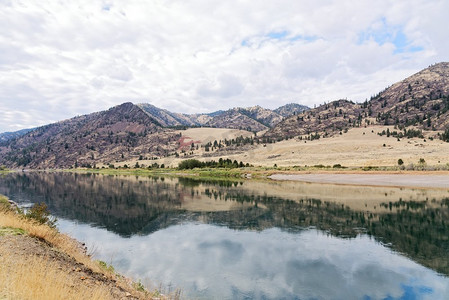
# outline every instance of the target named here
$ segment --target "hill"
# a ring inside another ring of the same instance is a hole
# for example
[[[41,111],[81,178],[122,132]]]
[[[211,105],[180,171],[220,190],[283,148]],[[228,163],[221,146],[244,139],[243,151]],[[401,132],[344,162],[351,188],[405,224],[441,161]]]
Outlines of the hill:
[[[310,109],[309,107],[295,103],[291,103],[284,105],[276,109],[274,109],[274,112],[284,117],[288,117],[292,115],[300,113]]]
[[[159,108],[151,104],[145,103],[137,105],[151,117],[157,121],[162,127],[175,127],[186,126],[190,127],[197,126],[201,126],[207,123],[212,117],[206,114],[188,114],[174,113],[164,109]]]
[[[372,124],[381,125],[395,125],[401,128],[412,126],[427,130],[443,130],[449,127],[449,63],[443,62],[429,67],[391,86],[369,100],[359,104],[345,100],[334,101],[285,119],[265,134],[265,139],[278,140],[304,135],[318,134],[326,136],[334,134],[353,127],[360,127]]]
[[[255,107],[245,108],[234,108],[217,115],[210,120],[205,125],[209,127],[224,128],[237,129],[250,131],[257,132],[265,130],[276,124],[282,120],[282,117],[270,110],[261,108],[259,105]]]
[[[0,142],[5,142],[12,139],[19,137],[33,130],[34,128],[32,129],[23,129],[18,131],[12,132],[8,132],[0,133]]]
[[[40,127],[22,135],[0,143],[0,164],[12,168],[64,168],[114,164],[118,165],[142,163],[146,165],[161,164],[172,165],[182,159],[196,157],[207,160],[213,157],[228,157],[257,165],[269,165],[306,164],[316,156],[316,161],[348,165],[361,164],[395,164],[398,158],[406,159],[412,163],[423,157],[438,165],[447,163],[440,149],[445,149],[438,137],[449,140],[449,63],[440,63],[431,66],[387,88],[363,103],[357,103],[344,99],[333,101],[305,111],[302,105],[289,104],[272,111],[258,106],[232,109],[206,114],[191,115],[175,113],[147,104],[136,105],[125,103],[105,111],[82,116]],[[400,151],[394,154],[388,146],[391,142],[390,134],[406,152]],[[176,131],[168,127],[211,127],[195,131]],[[345,159],[327,158],[330,153],[349,153]],[[389,160],[370,160],[377,153],[382,153]],[[321,147],[312,147],[311,142],[319,139]],[[273,142],[291,139],[291,143],[279,143],[267,146]],[[361,148],[367,156],[355,159]],[[356,139],[350,139],[354,132],[361,136]],[[236,131],[219,131],[225,127]],[[294,115],[283,118],[288,111]],[[419,139],[408,141],[402,137]],[[306,156],[298,158],[298,151]],[[324,141],[322,137],[334,137]],[[426,145],[431,145],[427,153]]]
[[[274,110],[266,109],[259,106],[247,107],[248,108],[237,107],[224,111],[222,110],[206,114],[188,114],[174,113],[147,103],[138,104],[138,106],[163,127],[195,127],[199,126],[234,129],[241,129],[255,132],[265,130],[273,127],[280,122],[286,117],[308,109],[308,107],[298,104],[291,104],[285,105]]]
[[[43,168],[66,168],[80,166],[89,166],[101,162],[110,162],[126,160],[134,156],[145,156],[162,155],[175,150],[179,136],[173,131],[162,129],[157,121],[151,118],[138,107],[130,103],[125,103],[105,111],[82,116],[40,127],[24,135],[0,144],[0,163],[12,167]]]

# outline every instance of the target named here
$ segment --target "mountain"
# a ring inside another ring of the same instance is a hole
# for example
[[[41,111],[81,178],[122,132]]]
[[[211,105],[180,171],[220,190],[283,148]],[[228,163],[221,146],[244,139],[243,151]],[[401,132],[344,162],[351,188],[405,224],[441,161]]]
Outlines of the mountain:
[[[130,103],[125,103],[108,110],[78,117],[37,128],[20,137],[4,142],[0,144],[0,163],[9,167],[46,168],[65,168],[74,166],[91,165],[100,162],[106,162],[125,160],[141,156],[160,156],[177,149],[177,142],[180,136],[173,131],[161,128],[159,123],[137,106]]]
[[[23,129],[18,131],[12,132],[8,132],[0,133],[0,142],[5,142],[12,139],[19,137],[33,130],[34,130],[34,128],[32,129]]]
[[[273,141],[297,137],[313,139],[318,137],[339,134],[350,128],[377,125],[397,125],[399,132],[409,127],[430,131],[444,130],[449,129],[449,63],[445,62],[433,65],[387,88],[369,100],[362,103],[356,103],[343,99],[324,104],[310,110],[298,104],[290,104],[271,110],[256,106],[244,108],[240,107],[208,114],[181,114],[158,108],[150,104],[135,105],[131,103],[125,103],[107,110],[82,116],[40,127],[25,133],[16,133],[14,137],[0,143],[0,165],[15,168],[21,167],[32,168],[66,168],[76,166],[91,166],[97,163],[111,163],[139,158],[149,158],[180,154],[176,153],[180,148],[181,134],[168,127],[180,126],[185,127],[198,126],[239,129],[255,132],[266,131],[261,140]],[[244,151],[250,148],[239,148],[239,151]],[[197,153],[202,153],[200,148]]]
[[[257,120],[241,112],[239,108],[234,108],[216,116],[204,125],[208,127],[223,128],[239,129],[256,132],[268,129],[268,127]]]
[[[295,103],[288,103],[290,104],[286,104],[274,110],[274,112],[284,117],[288,117],[292,115],[300,113],[310,109],[309,107]]]
[[[363,112],[359,105],[347,100],[338,100],[332,102],[290,117],[281,122],[264,134],[265,138],[273,140],[280,140],[294,137],[302,135],[308,135],[318,133],[325,133],[339,132],[347,128],[354,126],[360,126],[360,117]]]
[[[369,125],[397,125],[403,127],[414,126],[426,130],[444,130],[449,127],[449,62],[443,62],[431,66],[389,87],[364,103],[356,103],[346,100],[339,100],[324,104],[318,107],[287,118],[265,133],[265,139],[277,140],[315,133],[319,133],[325,135],[338,133],[345,129]]]
[[[283,117],[271,110],[263,108],[259,106],[253,106],[255,107],[241,108],[233,108],[215,116],[204,125],[210,127],[225,128],[240,129],[255,132],[266,130],[274,126],[281,121],[282,121]]]
[[[259,106],[252,106],[254,107],[242,108],[238,108],[239,112],[257,121],[270,128],[274,126],[280,122],[285,118],[281,115],[272,110],[263,108]]]
[[[168,127],[184,127],[205,126],[210,127],[243,129],[251,131],[258,131],[265,130],[282,121],[283,117],[271,110],[257,106],[246,108],[238,108],[207,114],[187,114],[173,113],[149,104],[139,104],[125,103],[111,109],[73,118],[26,131],[19,132],[7,135],[0,143],[0,165],[5,165],[12,168],[24,167],[31,168],[67,168],[79,166],[92,166],[98,163],[110,163],[144,157],[158,157],[173,154],[178,150],[181,135]]]
[[[283,120],[284,117],[289,116],[299,111],[304,111],[308,107],[298,104],[291,104],[283,106],[277,109],[280,113],[275,110],[266,109],[259,106],[244,108],[238,107],[224,111],[222,110],[206,114],[188,114],[174,113],[164,109],[159,108],[151,104],[145,103],[137,105],[163,127],[175,127],[186,126],[188,127],[201,126],[222,128],[243,129],[253,131],[260,131],[273,127],[278,123]]]
[[[203,125],[213,118],[206,114],[188,114],[174,113],[164,109],[159,108],[153,105],[146,103],[138,104],[138,106],[150,116],[154,119],[163,127],[189,126],[190,127],[195,126],[199,126]]]
[[[377,95],[369,101],[369,106],[371,110],[377,113],[378,123],[391,125],[400,124],[407,126],[411,125],[415,125],[425,129],[437,129],[441,130],[447,128],[449,124],[448,114],[449,108],[449,62],[443,62],[429,67],[393,85]]]

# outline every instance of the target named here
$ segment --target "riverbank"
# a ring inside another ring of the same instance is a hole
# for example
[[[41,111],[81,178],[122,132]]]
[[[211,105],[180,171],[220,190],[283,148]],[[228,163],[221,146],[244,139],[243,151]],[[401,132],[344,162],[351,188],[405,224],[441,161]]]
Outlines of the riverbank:
[[[87,174],[97,174],[119,176],[123,175],[144,176],[177,177],[182,177],[195,178],[205,180],[216,180],[239,181],[243,179],[260,180],[283,180],[313,183],[371,186],[400,187],[425,188],[449,188],[449,170],[445,168],[440,168],[433,166],[422,165],[412,169],[407,169],[399,167],[363,167],[323,166],[320,165],[316,166],[292,167],[254,167],[232,168],[204,168],[186,169],[180,170],[176,168],[105,168],[87,169],[83,168],[60,170],[28,170],[25,172],[71,172]]]
[[[379,174],[371,173],[367,174],[357,173],[319,173],[297,174],[274,174],[268,177],[274,180],[282,180],[297,181],[311,183],[336,184],[350,185],[371,186],[396,187],[427,188],[449,188],[449,173],[445,173],[435,174],[435,172],[426,174],[418,174],[409,172],[404,174],[398,173],[387,173]]]
[[[126,175],[149,176],[165,176],[188,177],[216,180],[224,179],[228,180],[243,179],[258,179],[285,180],[317,183],[355,185],[374,186],[399,187],[440,188],[449,188],[449,171],[445,170],[404,170],[397,168],[333,168],[331,167],[275,168],[251,167],[249,168],[237,168],[233,169],[213,168],[184,170],[170,169],[120,169],[76,170],[76,172],[89,173],[95,173],[107,175]]]
[[[171,298],[159,294],[157,291],[151,292],[146,291],[140,283],[134,283],[130,280],[114,272],[113,267],[109,266],[103,262],[95,261],[89,256],[79,242],[64,234],[59,233],[56,229],[50,227],[25,218],[10,208],[6,197],[0,196],[0,266],[0,299],[138,299],[167,299]]]

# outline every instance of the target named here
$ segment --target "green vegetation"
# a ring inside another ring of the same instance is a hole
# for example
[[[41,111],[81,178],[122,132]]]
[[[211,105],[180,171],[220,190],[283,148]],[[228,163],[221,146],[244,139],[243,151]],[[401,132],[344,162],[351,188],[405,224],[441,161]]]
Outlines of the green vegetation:
[[[2,195],[0,195],[0,210],[5,209],[9,209],[7,210],[11,209],[11,205],[8,200],[8,198]]]
[[[0,227],[0,236],[9,235],[24,235],[26,233],[25,230],[19,228],[5,227]]]
[[[189,159],[185,160],[180,163],[179,162],[178,169],[180,170],[200,168],[229,168],[227,169],[237,168],[250,167],[249,163],[244,164],[241,160],[240,163],[235,160],[233,161],[229,159],[225,159],[220,158],[218,162],[214,161],[214,160],[203,162],[200,161],[196,159]]]
[[[47,207],[48,206],[44,203],[36,203],[23,215],[28,219],[30,219],[36,221],[40,224],[45,224],[49,226],[51,228],[56,228],[56,224],[57,220],[56,218],[51,216],[50,212]]]
[[[237,147],[245,145],[252,145],[256,142],[259,143],[259,141],[257,138],[256,140],[252,137],[246,137],[240,136],[233,139],[215,140],[212,142],[207,143],[204,147],[206,152],[210,151],[214,151],[215,149],[219,149],[224,147],[237,146]]]
[[[385,135],[388,137],[392,136],[400,139],[401,138],[412,138],[416,137],[420,138],[424,138],[422,131],[423,130],[413,129],[408,129],[408,130],[404,128],[403,131],[390,131],[390,129],[384,130],[382,132],[378,133],[379,136],[383,136]]]
[[[111,265],[106,263],[106,262],[99,260],[97,261],[100,267],[104,270],[109,272],[114,273],[115,271],[114,267]]]

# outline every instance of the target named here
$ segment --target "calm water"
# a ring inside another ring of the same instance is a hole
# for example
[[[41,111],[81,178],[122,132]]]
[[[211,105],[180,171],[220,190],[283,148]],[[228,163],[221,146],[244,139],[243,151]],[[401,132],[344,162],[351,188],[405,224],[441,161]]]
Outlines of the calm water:
[[[0,177],[0,193],[23,205],[44,201],[57,218],[59,229],[85,242],[96,258],[113,264],[117,270],[152,287],[161,287],[168,292],[178,288],[182,289],[182,297],[190,299],[449,299],[449,190],[419,190],[391,188],[357,187],[286,182],[226,181],[204,181],[180,178],[92,175],[64,173],[19,173]]]

